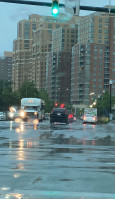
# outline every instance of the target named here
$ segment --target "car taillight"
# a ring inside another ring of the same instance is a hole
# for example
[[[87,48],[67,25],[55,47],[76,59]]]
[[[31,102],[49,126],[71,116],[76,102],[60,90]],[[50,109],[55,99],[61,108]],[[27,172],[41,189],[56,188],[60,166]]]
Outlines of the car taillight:
[[[96,119],[95,115],[93,118],[94,122]]]
[[[83,119],[86,120],[86,116],[84,116]]]
[[[73,118],[73,116],[74,115],[70,114],[68,115],[68,119]]]

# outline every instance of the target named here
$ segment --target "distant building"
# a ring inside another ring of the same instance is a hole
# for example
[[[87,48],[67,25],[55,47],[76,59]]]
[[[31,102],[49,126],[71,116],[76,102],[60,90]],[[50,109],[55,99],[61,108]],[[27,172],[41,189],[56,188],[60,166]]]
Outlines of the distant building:
[[[70,103],[70,94],[71,76],[71,52],[51,52],[53,53],[49,53],[48,57],[47,55],[46,68],[46,88],[52,101],[62,103]]]
[[[46,83],[47,81],[46,88],[50,94],[50,99],[51,97],[52,101],[63,103],[70,103],[70,99],[71,81],[71,50],[73,45],[77,43],[77,27],[71,22],[69,25],[69,26],[59,28],[53,31],[52,38],[52,54],[49,54],[47,58],[46,67],[46,72],[47,70],[46,77]],[[52,57],[52,58],[50,57],[51,55]],[[51,79],[49,78],[50,76],[51,78]],[[49,79],[49,83],[48,81]]]
[[[41,17],[37,15],[34,15],[30,16],[29,20],[23,20],[19,21],[18,25],[17,38],[13,43],[13,56],[12,75],[12,80],[14,84],[13,85],[12,89],[14,90],[18,90],[21,86],[24,81],[33,81],[34,79],[33,75],[32,56],[33,37],[33,31],[36,30],[41,20]]]
[[[85,43],[87,44],[76,44],[72,49],[72,57],[71,76],[71,103],[73,104],[77,104],[81,105],[82,104],[89,105],[89,103],[95,99],[97,99],[98,95],[100,95],[103,93],[104,87],[104,66],[103,68],[104,63],[104,59],[105,45],[103,44]],[[96,62],[95,60],[95,51],[97,55]],[[89,94],[93,93],[93,96]],[[100,63],[100,59],[101,57],[101,61]],[[105,88],[108,89],[108,88],[109,87]]]
[[[103,91],[109,91],[109,80],[112,79],[112,95],[115,95],[115,35],[115,19],[114,15],[110,15],[107,13],[101,13],[95,12],[95,13],[82,17],[75,16],[69,21],[62,16],[57,18],[51,17],[47,17],[36,15],[30,15],[28,20],[21,20],[18,24],[18,31],[17,38],[13,44],[13,57],[12,74],[13,90],[18,90],[24,81],[29,81],[34,82],[38,90],[47,90],[51,99],[55,101],[65,102],[81,106],[80,107],[91,104],[98,96],[102,95]]]
[[[46,58],[48,53],[52,52],[52,34],[55,29],[57,30],[59,28],[63,26],[68,26],[67,22],[64,21],[57,18],[57,19],[53,17],[44,17],[43,20],[38,27],[33,33],[33,46],[32,50],[33,72],[34,73],[33,76],[35,75],[35,78],[34,76],[36,87],[39,89],[37,90],[46,89]]]
[[[2,57],[0,57],[0,80],[5,81],[7,81],[11,83],[12,77],[12,59],[13,53],[11,52],[4,52],[4,56]]]
[[[64,25],[65,23],[68,27],[67,21],[60,18],[48,17],[46,17],[38,15],[30,15],[28,20],[23,20],[19,21],[18,26],[18,31],[17,38],[18,39],[14,40],[13,47],[13,60],[12,79],[13,83],[14,81],[13,90],[18,90],[21,86],[24,81],[33,81],[35,84],[38,90],[45,89],[46,89],[46,57],[47,53],[52,51],[52,31]]]
[[[109,80],[111,79],[113,80],[112,91],[112,95],[115,95],[115,63],[114,65],[115,55],[114,51],[115,45],[114,31],[115,32],[114,26],[115,18],[114,16],[110,16],[106,13],[99,13],[95,12],[95,13],[89,15],[81,18],[79,18],[78,27],[78,43],[72,48],[72,52],[71,87],[71,102],[72,104],[81,105],[89,105],[103,93],[103,91],[109,91]],[[90,94],[93,93],[93,95]]]

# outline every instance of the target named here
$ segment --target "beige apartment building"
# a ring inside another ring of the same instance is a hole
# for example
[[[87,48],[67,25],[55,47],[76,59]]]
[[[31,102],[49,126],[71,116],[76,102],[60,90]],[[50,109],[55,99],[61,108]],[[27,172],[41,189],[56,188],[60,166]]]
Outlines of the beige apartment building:
[[[114,27],[114,23],[115,17],[111,16],[107,14],[101,14],[96,12],[94,13],[89,15],[82,18],[79,18],[78,27],[78,43],[72,49],[72,58],[71,81],[71,102],[72,104],[81,105],[87,105],[91,104],[94,99],[98,98],[103,92],[104,91],[109,91],[109,81],[111,78],[113,83],[112,88],[112,95],[115,95],[115,77],[114,54],[114,31],[115,31]],[[93,97],[89,94],[94,93]]]
[[[68,22],[60,17],[58,18],[51,17],[47,17],[36,15],[31,15],[28,20],[21,20],[18,24],[17,38],[14,42],[13,47],[13,64],[12,77],[12,81],[14,82],[13,86],[13,90],[18,90],[24,81],[33,81],[35,84],[38,90],[45,89],[46,89],[46,57],[47,53],[52,51],[52,32],[53,30],[63,26],[68,26]]]
[[[13,43],[13,57],[12,76],[12,82],[14,83],[12,88],[14,89],[12,90],[18,90],[24,81],[34,81],[34,78],[32,74],[33,70],[32,65],[32,55],[33,37],[33,31],[38,28],[37,27],[42,19],[41,18],[40,16],[36,15],[31,15],[28,20],[23,20],[19,21],[18,26],[17,34],[17,38]]]
[[[51,52],[52,52],[52,45],[53,47],[52,40],[52,34],[53,30],[60,28],[58,27],[68,26],[67,22],[63,20],[57,18],[56,20],[54,17],[45,17],[43,23],[40,24],[38,28],[38,29],[33,32],[33,44],[32,55],[33,65],[34,71],[33,69],[35,76],[35,83],[38,89],[38,90],[45,89],[46,89],[46,58],[48,53]]]

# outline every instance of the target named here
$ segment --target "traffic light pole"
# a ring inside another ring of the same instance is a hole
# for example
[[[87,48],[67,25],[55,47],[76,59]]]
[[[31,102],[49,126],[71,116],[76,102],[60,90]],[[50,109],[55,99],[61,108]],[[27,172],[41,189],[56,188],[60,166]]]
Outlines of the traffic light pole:
[[[34,5],[41,6],[52,7],[52,3],[44,2],[31,1],[19,0],[14,0],[16,1],[12,0],[0,0],[0,2],[6,3],[10,3],[21,4]],[[65,7],[65,5],[63,4],[59,4],[59,7]]]
[[[109,12],[114,13],[115,13],[115,9],[111,9],[113,8],[109,9],[111,8],[99,7],[85,6],[80,6],[80,10],[84,10],[95,11],[102,12],[106,12],[111,13]]]
[[[16,1],[12,0],[0,0],[0,2],[6,3],[10,3],[23,4],[32,5],[41,6],[52,7],[52,3],[42,2],[31,1],[15,0]],[[84,6],[81,5],[79,8],[80,10],[84,10],[95,11],[102,12],[115,13],[115,9],[113,8],[109,9],[111,8],[99,7]],[[59,7],[65,8],[66,6],[66,4],[63,4],[59,3]],[[73,7],[74,13],[76,12],[76,7]]]

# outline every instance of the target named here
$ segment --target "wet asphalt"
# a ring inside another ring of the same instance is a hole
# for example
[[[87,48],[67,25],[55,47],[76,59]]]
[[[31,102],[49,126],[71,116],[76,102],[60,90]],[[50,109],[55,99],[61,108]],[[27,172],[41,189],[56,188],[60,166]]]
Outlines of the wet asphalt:
[[[49,120],[47,120],[40,123],[36,126],[30,123],[18,123],[10,121],[0,121],[0,198],[19,199],[28,198],[35,199],[33,198],[42,199],[108,199],[115,198],[115,123],[111,123],[99,125],[95,125],[89,124],[83,125],[81,119],[68,125],[62,124],[56,124],[50,125]]]

